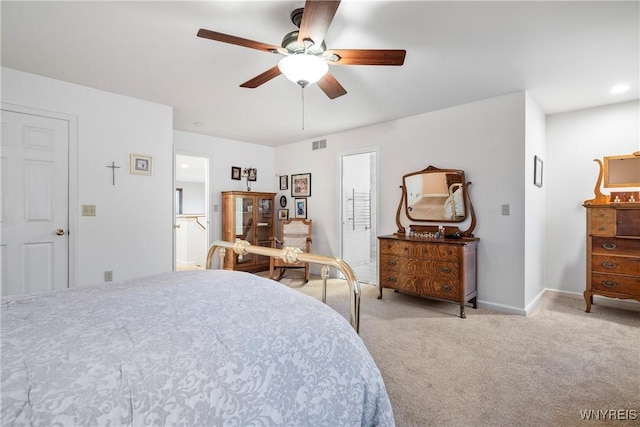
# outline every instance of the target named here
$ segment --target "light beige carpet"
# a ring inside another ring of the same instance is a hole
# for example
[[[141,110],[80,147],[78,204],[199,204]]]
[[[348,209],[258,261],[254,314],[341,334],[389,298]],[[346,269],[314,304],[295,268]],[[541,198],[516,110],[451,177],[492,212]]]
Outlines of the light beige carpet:
[[[456,304],[405,295],[386,289],[382,300],[377,299],[378,287],[362,284],[360,334],[381,371],[393,406],[397,426],[561,426],[640,425],[640,311],[616,308],[596,303],[591,313],[585,313],[584,300],[551,293],[546,294],[530,316],[509,315],[488,310],[467,308],[467,319],[458,318],[459,308]],[[348,318],[348,287],[345,281],[330,279],[327,304]],[[321,295],[321,280],[313,280],[301,287],[301,279],[285,279],[281,283],[318,299]],[[583,420],[581,411],[606,411],[591,413],[592,420]]]

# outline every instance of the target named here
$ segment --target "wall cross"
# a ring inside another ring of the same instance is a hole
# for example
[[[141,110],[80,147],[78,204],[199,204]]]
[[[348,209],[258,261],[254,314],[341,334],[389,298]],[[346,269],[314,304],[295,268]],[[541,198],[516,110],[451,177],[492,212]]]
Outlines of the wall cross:
[[[105,167],[113,169],[112,170],[112,185],[115,185],[115,169],[117,168],[121,168],[118,166],[116,166],[114,161],[112,161],[112,164]]]

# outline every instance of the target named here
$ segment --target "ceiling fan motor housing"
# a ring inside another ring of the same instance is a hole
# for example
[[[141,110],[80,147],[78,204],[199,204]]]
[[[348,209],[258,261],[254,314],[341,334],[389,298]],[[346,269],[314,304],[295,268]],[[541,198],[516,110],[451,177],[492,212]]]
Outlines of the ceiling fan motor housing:
[[[286,49],[288,53],[293,54],[302,53],[306,53],[314,55],[322,55],[326,49],[326,45],[324,40],[320,46],[315,44],[310,40],[306,40],[303,44],[298,43],[298,38],[299,30],[295,30],[285,35],[282,41],[281,46]]]

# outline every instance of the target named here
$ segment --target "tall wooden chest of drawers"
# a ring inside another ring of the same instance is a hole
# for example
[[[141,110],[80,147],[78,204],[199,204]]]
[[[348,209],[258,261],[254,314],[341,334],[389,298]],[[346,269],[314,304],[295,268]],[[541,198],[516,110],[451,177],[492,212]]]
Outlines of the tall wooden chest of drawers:
[[[590,312],[594,294],[614,298],[640,300],[640,203],[627,203],[599,205],[584,205],[587,209],[587,284],[584,293],[586,304],[586,312]]]
[[[438,239],[408,237],[401,235],[379,236],[379,299],[382,298],[382,288],[389,288],[420,296],[431,297],[460,303],[460,317],[465,318],[465,304],[470,301],[476,309],[477,288],[476,283],[477,273],[476,266],[478,238]]]

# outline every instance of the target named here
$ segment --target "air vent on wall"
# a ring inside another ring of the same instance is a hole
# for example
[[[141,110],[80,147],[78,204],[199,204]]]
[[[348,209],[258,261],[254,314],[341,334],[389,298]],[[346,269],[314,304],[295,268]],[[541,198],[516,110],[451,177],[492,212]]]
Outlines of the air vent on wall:
[[[322,149],[326,148],[326,139],[322,139],[324,140],[313,141],[312,144],[312,150],[315,150]]]

